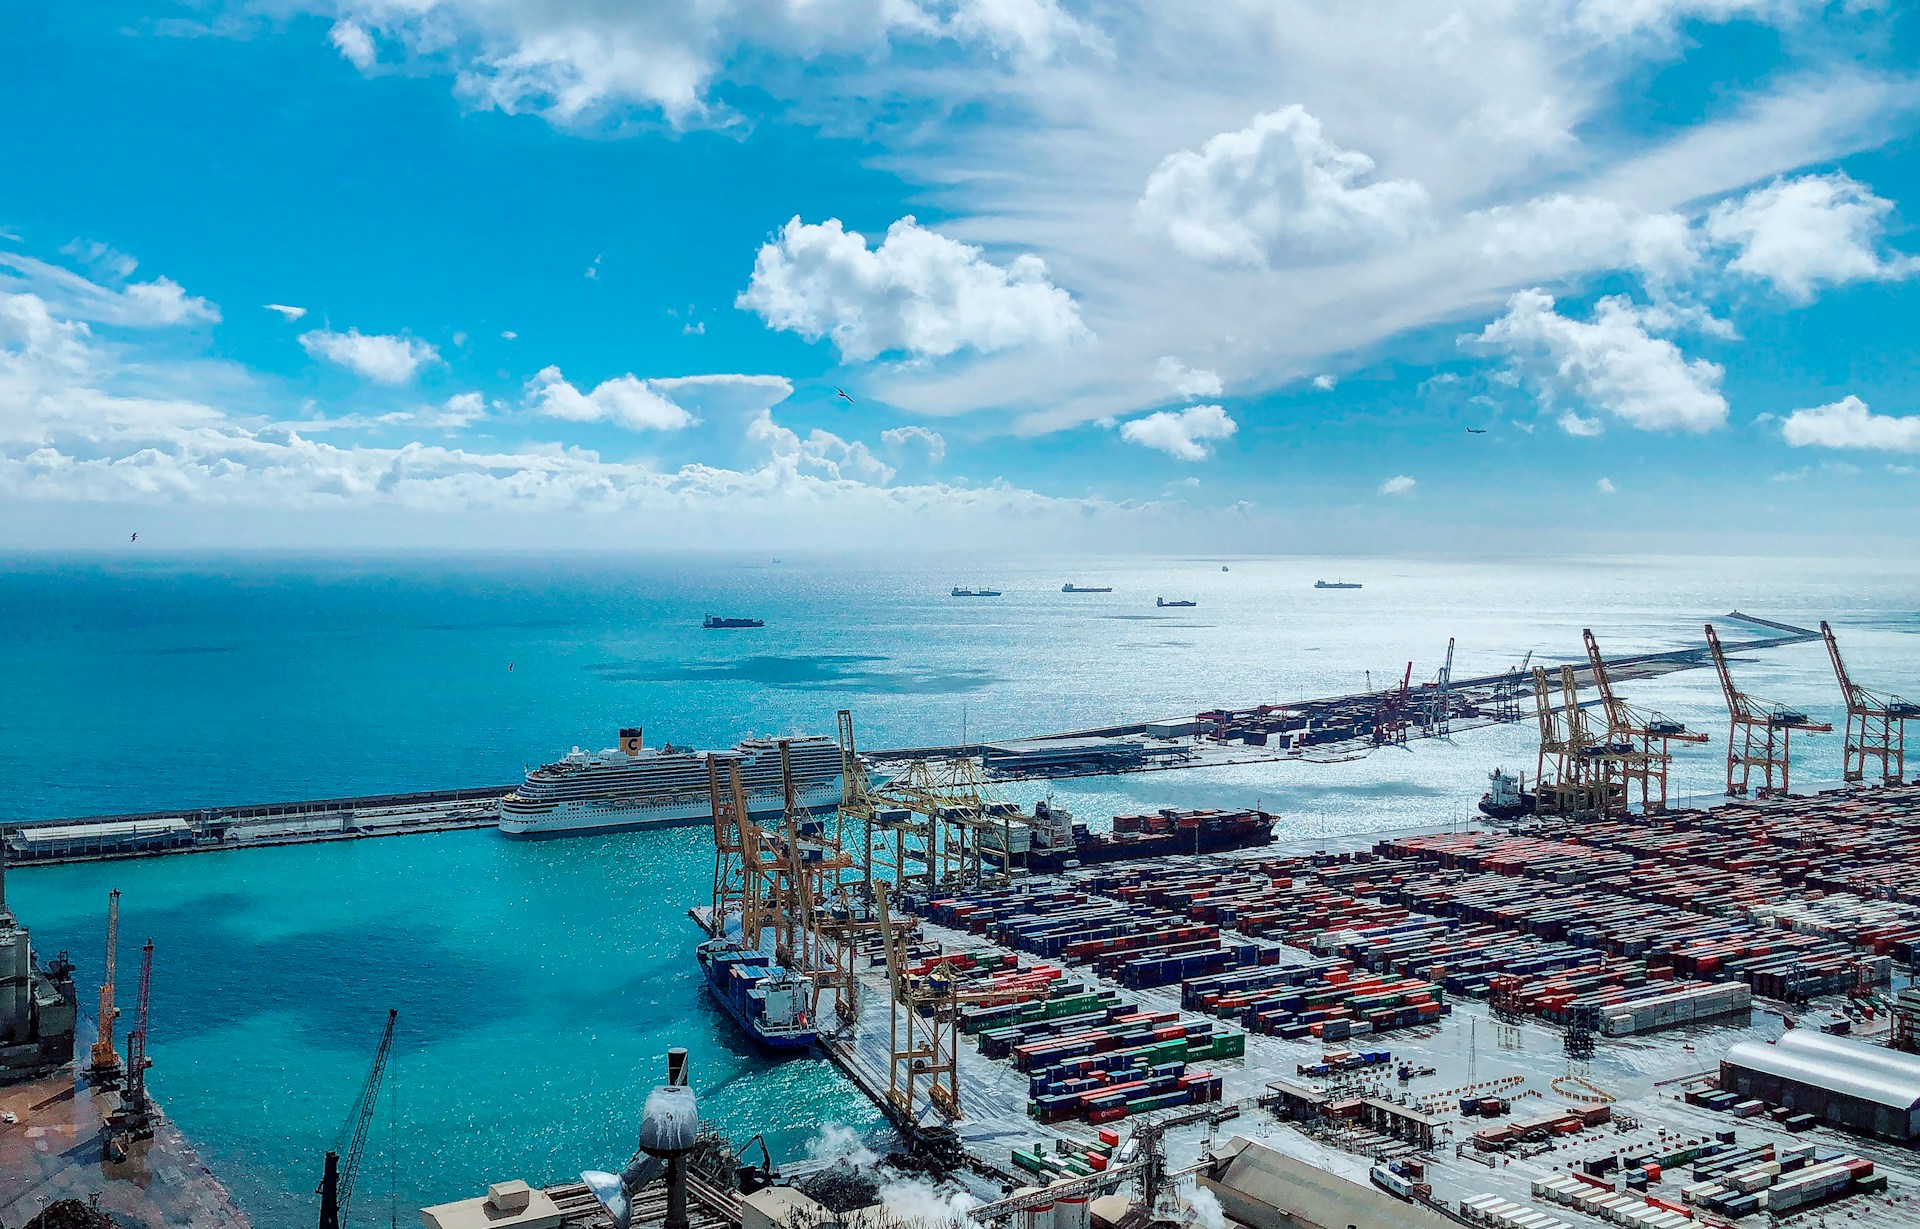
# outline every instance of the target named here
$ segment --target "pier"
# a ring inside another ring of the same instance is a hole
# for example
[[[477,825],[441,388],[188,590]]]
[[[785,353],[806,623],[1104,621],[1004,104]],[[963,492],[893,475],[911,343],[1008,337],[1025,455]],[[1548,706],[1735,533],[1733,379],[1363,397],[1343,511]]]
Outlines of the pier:
[[[994,740],[862,751],[881,773],[896,773],[914,762],[976,759],[984,780],[1062,779],[1255,763],[1332,763],[1363,757],[1383,740],[1440,736],[1527,718],[1532,706],[1524,671],[1517,667],[1500,673],[1415,685],[1408,671],[1406,686],[1240,708],[1220,708],[1167,718]],[[236,849],[493,827],[499,800],[514,783],[412,792],[42,820],[0,820],[0,835],[15,863],[44,864]],[[1607,658],[1606,668],[1617,682],[1710,666],[1708,647],[1701,646]],[[1735,612],[1722,616],[1772,633],[1726,645],[1730,652],[1745,653],[1820,640],[1821,632]],[[1592,666],[1583,660],[1572,667],[1583,685],[1592,685]]]

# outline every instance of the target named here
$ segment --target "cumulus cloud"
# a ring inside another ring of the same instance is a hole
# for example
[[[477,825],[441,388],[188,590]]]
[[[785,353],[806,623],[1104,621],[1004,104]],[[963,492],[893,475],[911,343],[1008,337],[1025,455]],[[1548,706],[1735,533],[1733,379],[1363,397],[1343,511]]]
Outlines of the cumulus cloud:
[[[1417,480],[1407,475],[1398,475],[1385,480],[1379,488],[1379,494],[1386,496],[1399,496],[1411,494],[1417,489]]]
[[[610,422],[631,430],[678,430],[692,425],[696,419],[687,410],[643,380],[629,374],[607,380],[584,393],[563,377],[560,367],[548,365],[527,384],[527,407],[540,416],[577,422]]]
[[[1782,424],[1782,437],[1792,446],[1903,452],[1920,452],[1920,415],[1875,415],[1859,397],[1850,395],[1839,401],[1810,409],[1795,410]]]
[[[277,313],[290,322],[298,321],[307,314],[307,308],[280,304],[265,304],[264,309]]]
[[[916,445],[925,449],[927,464],[937,466],[946,456],[946,442],[941,434],[916,424],[882,430],[881,437],[883,444],[891,450],[902,451]]]
[[[1920,260],[1910,255],[1882,253],[1882,239],[1894,205],[1842,172],[1780,179],[1745,196],[1716,206],[1705,221],[1706,232],[1714,241],[1738,249],[1728,268],[1737,273],[1771,283],[1782,295],[1796,302],[1809,302],[1821,287],[1910,276],[1920,267]]]
[[[1597,492],[1604,495],[1612,495],[1617,493],[1617,488],[1613,482],[1607,477],[1602,477],[1597,480],[1596,487]]]
[[[770,411],[763,411],[748,425],[747,436],[750,441],[767,446],[777,464],[791,467],[797,472],[809,472],[834,481],[851,481],[879,485],[889,482],[896,471],[874,455],[864,443],[846,440],[836,434],[815,428],[805,437],[775,422]]]
[[[411,382],[424,366],[440,361],[435,346],[416,338],[402,335],[363,334],[351,327],[344,333],[328,329],[313,330],[299,335],[298,341],[310,356],[335,364],[377,383],[399,385]]]
[[[1189,399],[1220,396],[1223,391],[1223,382],[1217,373],[1209,370],[1189,368],[1172,356],[1163,356],[1156,363],[1154,376],[1176,394]]]
[[[1337,379],[1332,375],[1323,373],[1314,377],[1311,382],[1312,387],[1319,391],[1331,391],[1337,386]]]
[[[749,287],[736,298],[736,306],[757,313],[770,328],[798,333],[811,342],[830,337],[844,361],[866,361],[889,351],[917,357],[941,357],[967,347],[984,353],[1030,344],[1059,346],[1087,334],[1071,295],[1050,283],[1044,261],[1028,253],[1003,266],[991,262],[980,248],[960,243],[919,225],[911,215],[895,222],[877,247],[869,249],[863,235],[845,230],[838,218],[816,225],[792,218],[773,241],[759,249]]]
[[[1557,313],[1553,298],[1538,289],[1513,294],[1505,313],[1464,344],[1508,358],[1510,372],[1530,388],[1544,408],[1568,402],[1607,414],[1640,429],[1702,432],[1724,425],[1729,408],[1720,391],[1722,368],[1703,359],[1688,360],[1672,342],[1648,333],[1641,313],[1625,298],[1605,297],[1596,306],[1592,321],[1582,322]],[[1599,424],[1568,406],[1560,417],[1561,425],[1573,434],[1596,434]]]
[[[1199,405],[1176,411],[1160,411],[1123,423],[1120,428],[1121,438],[1186,461],[1200,461],[1211,455],[1210,442],[1228,439],[1237,431],[1237,423],[1218,405]]]
[[[1257,267],[1321,258],[1404,237],[1419,225],[1429,204],[1426,189],[1409,180],[1373,180],[1374,162],[1368,155],[1343,148],[1324,136],[1320,121],[1295,104],[1254,118],[1247,128],[1210,137],[1198,151],[1182,150],[1166,158],[1148,180],[1135,214],[1142,228],[1163,236],[1189,257],[1212,264]]]

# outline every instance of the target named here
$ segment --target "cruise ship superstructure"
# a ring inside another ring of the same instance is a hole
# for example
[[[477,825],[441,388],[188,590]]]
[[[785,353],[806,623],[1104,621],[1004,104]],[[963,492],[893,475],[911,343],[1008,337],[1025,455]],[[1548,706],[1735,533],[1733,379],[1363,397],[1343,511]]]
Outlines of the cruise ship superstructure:
[[[707,752],[669,745],[646,747],[640,728],[621,729],[619,746],[594,753],[575,748],[562,759],[527,772],[524,783],[501,799],[499,825],[502,832],[518,838],[699,825],[711,821]],[[758,818],[777,820],[786,810],[779,747],[787,742],[797,805],[813,811],[829,810],[842,800],[842,765],[838,743],[822,735],[784,739],[757,737],[745,739],[730,750],[714,752],[725,775],[728,763],[738,761],[749,812]]]

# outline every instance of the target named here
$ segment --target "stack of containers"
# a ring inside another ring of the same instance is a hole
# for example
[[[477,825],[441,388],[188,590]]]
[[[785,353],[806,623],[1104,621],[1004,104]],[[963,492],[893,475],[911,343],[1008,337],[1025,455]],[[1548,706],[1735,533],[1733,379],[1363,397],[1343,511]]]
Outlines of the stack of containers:
[[[1551,1216],[1527,1205],[1521,1205],[1493,1194],[1481,1194],[1463,1198],[1460,1203],[1460,1215],[1470,1223],[1500,1229],[1574,1229],[1565,1221]]]

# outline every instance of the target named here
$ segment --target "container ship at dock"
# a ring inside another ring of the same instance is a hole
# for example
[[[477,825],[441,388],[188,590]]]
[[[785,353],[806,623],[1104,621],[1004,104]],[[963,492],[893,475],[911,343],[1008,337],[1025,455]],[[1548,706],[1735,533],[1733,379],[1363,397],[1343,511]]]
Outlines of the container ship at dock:
[[[795,1051],[809,1049],[818,1038],[810,1012],[814,994],[813,980],[783,968],[765,953],[745,949],[730,939],[721,936],[701,944],[696,952],[707,986],[716,1001],[755,1042],[773,1051]]]
[[[1270,845],[1276,817],[1261,810],[1188,810],[1164,808],[1152,813],[1114,816],[1112,834],[1094,832],[1064,809],[1041,800],[1030,815],[1020,815],[1009,803],[1001,814],[988,816],[1006,821],[1004,831],[1012,863],[1037,873],[1050,873],[1078,866],[1188,854],[1209,853]],[[1004,834],[989,829],[981,835],[984,845],[999,848]]]

